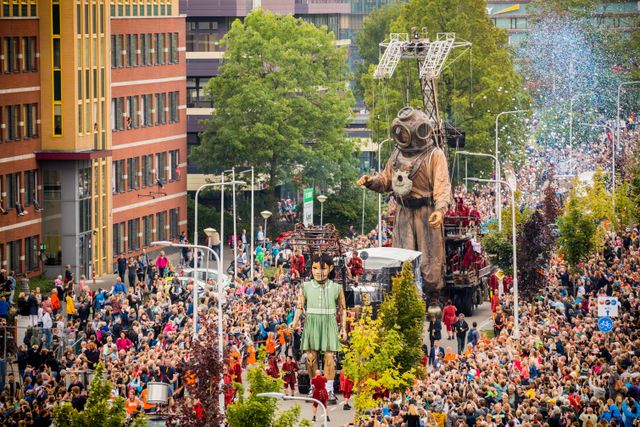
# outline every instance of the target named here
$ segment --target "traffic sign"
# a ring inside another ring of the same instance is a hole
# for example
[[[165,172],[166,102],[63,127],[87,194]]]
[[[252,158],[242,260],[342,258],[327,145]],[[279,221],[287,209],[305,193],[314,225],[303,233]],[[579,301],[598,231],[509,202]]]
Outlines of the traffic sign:
[[[598,311],[598,317],[618,317],[619,307],[619,302],[617,297],[601,296],[598,299],[598,305],[597,303]]]
[[[306,226],[313,225],[313,205],[314,193],[313,188],[305,188],[303,191],[303,224]]]
[[[611,318],[607,317],[600,317],[598,321],[598,329],[603,332],[607,333],[611,331],[613,328],[613,322]]]

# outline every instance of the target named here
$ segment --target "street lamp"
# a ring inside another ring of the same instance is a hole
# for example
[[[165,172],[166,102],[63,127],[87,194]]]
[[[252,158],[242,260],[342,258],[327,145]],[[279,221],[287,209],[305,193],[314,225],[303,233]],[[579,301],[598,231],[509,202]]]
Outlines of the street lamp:
[[[499,208],[496,213],[498,220],[498,227],[500,232],[502,229],[501,204],[501,197],[500,186],[498,181],[501,179],[500,166],[498,159],[499,157],[499,130],[498,125],[499,119],[502,115],[513,114],[517,114],[527,112],[527,110],[513,110],[511,111],[505,111],[501,112],[496,116],[495,123],[495,176],[494,176],[496,183],[496,206]]]
[[[324,427],[327,427],[328,417],[327,411],[323,404],[318,400],[310,397],[306,397],[288,396],[286,394],[277,392],[266,392],[262,393],[255,394],[259,397],[264,397],[280,399],[284,401],[293,400],[312,402],[317,404],[323,409],[324,419],[323,423]]]
[[[329,198],[326,195],[322,194],[317,197],[317,200],[321,203],[320,221],[320,225],[322,228],[323,224],[323,206],[324,202]]]
[[[223,363],[223,322],[222,299],[222,292],[223,284],[220,259],[217,253],[209,247],[195,244],[183,244],[166,241],[156,241],[151,243],[151,246],[158,246],[184,248],[193,248],[193,252],[197,254],[198,249],[210,252],[216,261],[217,265],[217,315],[218,337],[218,350],[221,363]],[[193,310],[193,340],[197,339],[198,300],[198,282],[197,269],[194,268]],[[222,391],[222,377],[220,389],[219,402],[221,413],[224,414],[224,395]],[[197,257],[194,265],[197,265]]]
[[[615,219],[615,198],[616,176],[616,158],[615,160],[616,145],[620,145],[620,102],[622,87],[630,85],[636,85],[640,84],[640,81],[631,81],[629,82],[624,82],[618,85],[617,96],[617,104],[616,127],[616,136],[614,140],[612,137],[612,204],[612,208],[614,217]]]
[[[378,247],[382,247],[382,194],[378,192]],[[384,143],[390,141],[394,140],[391,138],[387,138],[377,144],[378,152],[378,166],[377,170],[379,175],[381,172],[381,148]]]
[[[511,168],[507,173],[507,167],[505,167],[505,174],[508,180],[492,180],[476,178],[468,178],[468,180],[478,182],[495,183],[504,185],[509,188],[511,195],[512,227],[512,236],[513,278],[514,313],[514,338],[520,338],[519,319],[519,305],[518,284],[517,261],[516,234],[515,198],[516,185],[515,174],[514,175]]]
[[[267,230],[267,220],[272,216],[272,212],[268,210],[264,210],[260,212],[260,214],[264,220],[264,250],[266,251]]]
[[[218,183],[207,183],[202,185],[196,190],[195,197],[194,227],[194,240],[193,238],[194,245],[198,245],[198,232],[199,228],[198,223],[198,199],[200,191],[206,188],[217,186],[221,186],[221,230],[220,228],[221,239],[224,239],[224,185],[233,185],[240,184],[242,185],[247,184],[243,181],[233,181],[225,183],[224,180],[224,172],[222,175],[222,182]],[[194,277],[197,278],[198,266],[198,256],[197,251],[194,251]],[[221,247],[221,251],[220,260],[224,259],[223,258],[224,247]],[[220,275],[220,270],[218,267],[218,272]],[[222,261],[219,262],[223,265]]]

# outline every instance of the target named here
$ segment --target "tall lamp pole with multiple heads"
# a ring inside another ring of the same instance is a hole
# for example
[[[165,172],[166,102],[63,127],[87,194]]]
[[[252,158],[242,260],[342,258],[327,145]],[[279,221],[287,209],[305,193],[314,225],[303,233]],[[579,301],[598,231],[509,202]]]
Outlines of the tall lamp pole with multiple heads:
[[[209,247],[195,244],[183,244],[166,241],[151,242],[151,246],[177,247],[180,248],[193,248],[194,254],[199,250],[208,251],[216,261],[217,265],[217,316],[218,338],[218,350],[221,363],[223,363],[223,322],[222,299],[222,292],[223,284],[220,259],[215,251]],[[198,303],[198,279],[194,270],[193,299],[193,340],[197,339]],[[221,413],[224,414],[224,395],[221,386],[220,388],[219,402]],[[197,266],[197,258],[195,264]]]
[[[515,201],[515,193],[517,189],[516,184],[517,186],[515,175],[512,168],[506,165],[505,172],[506,180],[492,180],[476,178],[467,178],[471,181],[502,184],[509,188],[511,195],[512,230],[513,283],[514,313],[514,329],[513,334],[514,338],[520,338],[519,315],[519,303],[518,284],[517,261],[516,230]]]
[[[615,218],[615,201],[616,179],[616,160],[615,156],[616,152],[616,146],[620,144],[620,105],[621,93],[624,86],[636,85],[640,85],[640,81],[630,81],[628,82],[624,82],[618,85],[617,94],[617,103],[616,126],[616,135],[615,139],[612,139],[612,207],[614,216]]]
[[[500,164],[498,160],[499,158],[499,129],[498,125],[499,119],[502,115],[517,114],[527,112],[527,110],[514,110],[510,111],[505,111],[501,112],[496,116],[495,123],[495,174],[494,179],[496,182],[496,189],[495,187],[496,195],[496,214],[498,221],[498,226],[500,232],[502,230],[501,199],[501,194],[499,181],[501,180]]]
[[[317,200],[321,203],[320,218],[320,225],[322,228],[323,224],[323,207],[324,203],[328,198],[326,195],[322,194],[317,197]]]
[[[255,396],[262,397],[266,397],[280,399],[285,401],[289,400],[293,400],[304,401],[315,403],[322,408],[324,417],[323,426],[327,427],[328,417],[327,411],[323,404],[319,400],[309,397],[287,396],[286,394],[277,392],[265,392],[263,393],[259,393]]]
[[[198,245],[198,232],[199,228],[198,219],[198,206],[199,194],[203,189],[217,186],[221,186],[221,227],[220,232],[221,236],[224,236],[224,185],[246,184],[242,181],[233,181],[226,183],[224,181],[224,175],[223,173],[221,183],[207,183],[202,185],[196,190],[195,197],[194,227],[194,237],[193,241],[194,245]],[[194,277],[197,281],[198,275],[198,252],[194,251]],[[223,257],[222,254],[224,250],[222,240],[221,245],[220,265],[218,265],[218,274],[221,274],[220,267],[221,265],[223,267],[222,261]]]

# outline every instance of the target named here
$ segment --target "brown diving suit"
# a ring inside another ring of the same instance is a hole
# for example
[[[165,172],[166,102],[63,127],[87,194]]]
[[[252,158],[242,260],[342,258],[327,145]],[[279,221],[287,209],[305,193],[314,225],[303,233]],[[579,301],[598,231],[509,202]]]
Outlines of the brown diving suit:
[[[421,271],[424,291],[427,295],[443,287],[445,255],[443,224],[433,229],[428,220],[431,214],[437,210],[444,215],[451,201],[451,188],[446,157],[443,151],[431,143],[424,151],[407,153],[397,148],[391,156],[382,172],[375,175],[365,184],[367,188],[379,193],[391,191],[394,172],[399,170],[407,172],[413,184],[409,193],[401,198],[396,195],[398,205],[393,232],[393,246],[422,252]],[[415,166],[416,161],[420,164]]]

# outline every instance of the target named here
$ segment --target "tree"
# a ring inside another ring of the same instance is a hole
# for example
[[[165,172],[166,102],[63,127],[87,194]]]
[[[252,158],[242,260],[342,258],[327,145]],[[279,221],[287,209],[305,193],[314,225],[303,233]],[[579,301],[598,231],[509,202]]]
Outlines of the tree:
[[[575,194],[571,194],[568,201],[565,214],[558,218],[558,227],[560,234],[558,241],[561,253],[564,255],[571,268],[575,269],[578,263],[584,260],[587,256],[595,248],[596,225],[592,217],[583,210],[580,204],[580,200]]]
[[[544,214],[541,210],[535,210],[519,228],[517,235],[517,245],[518,271],[520,282],[520,290],[522,297],[526,300],[530,300],[536,297],[539,290],[543,288],[545,284],[543,270],[549,260],[552,251],[553,239],[547,220]]]
[[[342,233],[346,233],[350,225],[354,225],[355,229],[360,233],[362,218],[363,188],[357,186],[353,182],[346,184],[335,193],[331,195],[325,204],[323,212],[323,219],[324,223],[332,223]],[[377,195],[368,190],[365,190],[365,213],[364,230],[365,234],[377,226]]]
[[[99,363],[95,371],[95,376],[91,382],[90,388],[87,401],[83,411],[77,411],[68,401],[62,405],[54,407],[54,427],[91,427],[95,426],[114,427],[119,427],[125,424],[127,416],[124,397],[116,397],[112,399],[112,391],[113,385],[111,382],[104,379],[105,368],[103,364]],[[135,427],[141,427],[146,425],[146,417],[140,416],[134,419],[129,425]]]
[[[443,120],[464,128],[466,132],[466,141],[469,151],[492,152],[495,121],[498,112],[529,107],[531,98],[522,88],[522,80],[515,70],[506,31],[496,28],[487,15],[485,2],[474,0],[412,0],[407,4],[403,4],[398,18],[391,23],[391,31],[412,33],[414,29],[427,28],[430,39],[435,39],[438,32],[455,32],[457,37],[472,42],[473,48],[453,64],[443,70],[438,84],[439,100]],[[373,66],[361,77],[366,95],[366,103],[372,112],[370,125],[375,135],[387,135],[390,121],[400,108],[408,104],[418,107],[423,106],[415,64],[405,60],[399,65],[393,78],[386,82],[376,82],[372,80]],[[525,142],[526,126],[521,116],[511,115],[501,118],[500,141],[502,153],[510,152]],[[379,26],[380,22],[376,20],[366,20],[363,31],[368,32],[367,25]],[[472,169],[478,166],[489,167],[491,162],[472,162]],[[373,51],[381,40],[369,40],[368,44]],[[452,52],[452,59],[462,55],[462,50]]]
[[[502,231],[498,230],[497,221],[489,225],[488,230],[482,237],[482,245],[487,253],[495,255],[494,264],[501,268],[507,274],[513,274],[512,220],[511,207],[502,210],[503,226]],[[516,240],[522,228],[522,224],[527,221],[530,214],[529,210],[525,209],[522,213],[519,209],[516,209]]]
[[[415,278],[412,271],[412,265],[406,261],[403,265],[400,275],[392,279],[392,289],[391,294],[387,295],[380,309],[382,324],[386,330],[396,329],[400,334],[403,344],[402,349],[394,359],[401,373],[409,372],[418,365],[422,356],[422,341],[426,311],[424,302],[418,292]]]
[[[397,329],[384,329],[380,318],[374,320],[371,316],[371,308],[370,304],[364,304],[360,318],[355,321],[349,337],[349,342],[344,348],[344,355],[342,369],[345,375],[354,382],[354,403],[357,418],[362,416],[366,410],[377,406],[373,396],[376,391],[384,389],[392,391],[402,391],[411,385],[415,378],[413,372],[400,372],[395,362],[396,358],[403,348],[403,340]]]
[[[292,16],[277,16],[259,9],[250,13],[243,21],[236,20],[223,40],[226,50],[219,76],[211,79],[206,88],[213,101],[215,109],[202,134],[202,144],[193,151],[192,159],[205,168],[229,167],[244,164],[255,166],[256,174],[266,174],[273,197],[277,185],[294,174],[303,172],[307,185],[314,180],[321,185],[331,188],[340,184],[345,173],[353,170],[352,161],[354,145],[346,139],[344,130],[352,116],[353,97],[347,86],[349,78],[345,49],[335,46],[334,35],[324,27],[320,28]]]
[[[546,224],[555,224],[557,218],[561,212],[561,206],[556,192],[556,188],[555,184],[551,178],[549,178],[549,185],[545,188],[544,193],[544,197],[543,201],[544,207],[544,216]]]
[[[168,427],[175,427],[179,426],[194,427],[205,425],[221,425],[224,414],[220,412],[219,397],[221,392],[220,385],[222,378],[224,366],[219,353],[218,348],[216,325],[211,318],[201,318],[202,326],[198,335],[198,340],[194,342],[189,359],[185,366],[186,377],[194,381],[186,381],[185,385],[191,399],[181,399],[177,401],[175,414],[168,417],[167,422]],[[196,417],[195,406],[196,402],[200,404],[204,418]]]
[[[245,396],[244,388],[240,384],[236,384],[238,400],[227,407],[227,422],[230,427],[262,426],[267,427],[293,427],[298,424],[300,413],[300,405],[295,405],[288,410],[282,411],[276,415],[277,409],[277,399],[256,396],[260,393],[271,392],[281,392],[283,387],[283,380],[274,378],[266,373],[264,363],[260,362],[252,367],[248,372],[247,379],[249,386],[249,396]],[[304,426],[312,426],[308,420],[302,420],[299,425]],[[264,350],[259,355],[259,361],[264,360]]]

